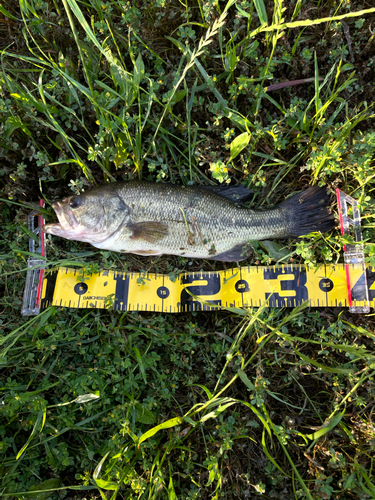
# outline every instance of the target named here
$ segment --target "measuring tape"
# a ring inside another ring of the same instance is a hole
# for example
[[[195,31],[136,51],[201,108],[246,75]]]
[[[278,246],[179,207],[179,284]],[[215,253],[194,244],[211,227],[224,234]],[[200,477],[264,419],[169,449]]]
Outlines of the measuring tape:
[[[338,201],[342,234],[349,234],[354,227],[355,244],[344,247],[344,264],[322,266],[315,270],[299,265],[257,266],[244,266],[216,272],[189,272],[180,274],[174,282],[169,275],[149,273],[127,273],[116,271],[104,271],[88,276],[78,269],[61,268],[46,275],[41,273],[44,260],[30,258],[22,315],[36,314],[41,310],[52,305],[61,307],[80,308],[111,308],[121,311],[142,311],[175,312],[213,310],[222,307],[259,307],[265,304],[269,307],[295,307],[306,301],[313,307],[348,307],[352,313],[367,313],[375,304],[375,267],[365,267],[359,213],[356,200],[338,190]],[[29,228],[43,239],[43,233],[29,220]],[[45,256],[44,244],[40,241],[39,249],[35,251]],[[353,216],[349,217],[348,205],[352,205]],[[35,212],[29,216],[35,219]]]

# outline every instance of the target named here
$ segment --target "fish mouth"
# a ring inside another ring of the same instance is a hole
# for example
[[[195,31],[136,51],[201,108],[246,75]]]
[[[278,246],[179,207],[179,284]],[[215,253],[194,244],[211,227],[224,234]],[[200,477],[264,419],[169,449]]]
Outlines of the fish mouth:
[[[106,229],[103,220],[98,221],[94,227],[88,226],[85,225],[84,221],[78,222],[76,216],[68,207],[67,199],[65,199],[51,203],[59,222],[47,224],[42,227],[42,231],[47,234],[58,236],[70,240],[86,242],[95,245],[95,243],[100,243],[106,240],[110,235]]]
[[[73,213],[65,208],[63,202],[58,201],[51,204],[55,212],[59,222],[44,225],[42,229],[45,233],[64,237],[68,239],[74,238],[74,234],[77,229],[79,224],[76,218]]]
[[[63,205],[61,201],[57,201],[57,202],[52,203],[53,210],[54,209],[58,219],[61,226],[64,230],[74,230],[79,226],[77,219],[71,211],[64,209]]]

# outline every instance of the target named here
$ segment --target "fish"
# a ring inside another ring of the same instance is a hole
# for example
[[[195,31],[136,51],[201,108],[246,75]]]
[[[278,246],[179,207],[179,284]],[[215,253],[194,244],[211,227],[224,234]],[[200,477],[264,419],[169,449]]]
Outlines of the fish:
[[[72,195],[52,203],[59,222],[43,225],[44,233],[88,243],[99,249],[148,256],[155,256],[166,254],[198,259],[206,259],[227,262],[237,262],[245,260],[252,252],[251,242],[260,240],[296,238],[316,231],[325,232],[331,230],[335,225],[333,216],[329,211],[330,196],[325,187],[313,186],[289,198],[270,209],[255,209],[244,206],[244,202],[252,198],[252,193],[243,185],[212,186],[163,184],[144,181],[133,180],[113,183],[91,189],[79,195]]]

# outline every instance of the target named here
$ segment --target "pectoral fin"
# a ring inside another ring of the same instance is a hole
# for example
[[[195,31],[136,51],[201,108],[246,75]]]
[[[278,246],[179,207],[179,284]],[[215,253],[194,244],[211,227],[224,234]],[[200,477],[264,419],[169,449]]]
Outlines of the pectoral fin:
[[[127,226],[132,232],[132,239],[140,240],[144,240],[150,243],[155,243],[161,240],[168,235],[168,225],[164,223],[153,221],[148,221],[144,222],[135,223],[131,222]]]

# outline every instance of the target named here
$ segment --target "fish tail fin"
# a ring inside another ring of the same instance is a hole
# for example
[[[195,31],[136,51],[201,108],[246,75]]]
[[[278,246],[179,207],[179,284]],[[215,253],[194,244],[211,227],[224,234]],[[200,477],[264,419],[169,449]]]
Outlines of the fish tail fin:
[[[287,237],[296,237],[308,234],[316,231],[325,232],[334,228],[335,224],[333,215],[328,210],[327,206],[330,202],[330,195],[325,187],[314,186],[286,200],[277,206],[287,212],[290,222]]]

